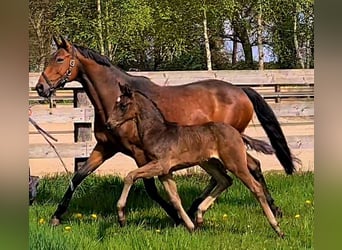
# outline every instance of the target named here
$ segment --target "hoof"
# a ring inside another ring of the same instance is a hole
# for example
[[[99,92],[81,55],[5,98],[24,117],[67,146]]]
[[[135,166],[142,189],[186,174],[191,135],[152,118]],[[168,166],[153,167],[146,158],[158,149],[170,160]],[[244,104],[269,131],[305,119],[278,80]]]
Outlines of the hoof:
[[[179,218],[173,218],[175,225],[178,226],[183,224],[183,220],[178,217]]]
[[[202,227],[204,222],[203,219],[199,219],[201,220],[197,219],[196,222],[196,226],[197,228],[201,228]]]
[[[279,237],[283,239],[284,239],[285,235],[283,232],[279,232],[281,233],[278,233]]]
[[[56,226],[60,225],[60,219],[56,218],[58,217],[53,217],[50,222],[50,223],[52,226]]]
[[[126,220],[120,220],[118,221],[120,226],[123,227],[126,225]]]
[[[197,228],[202,227],[203,223],[204,223],[203,214],[204,213],[198,212],[196,214],[195,224]]]

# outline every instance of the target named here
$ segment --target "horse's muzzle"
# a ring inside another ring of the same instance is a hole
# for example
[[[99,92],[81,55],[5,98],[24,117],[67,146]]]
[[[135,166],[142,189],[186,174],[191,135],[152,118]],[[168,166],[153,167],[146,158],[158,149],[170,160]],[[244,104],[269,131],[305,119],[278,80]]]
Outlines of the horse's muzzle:
[[[51,92],[49,86],[45,86],[45,84],[41,83],[37,83],[35,88],[39,96],[43,97],[47,97],[46,98],[51,96]]]

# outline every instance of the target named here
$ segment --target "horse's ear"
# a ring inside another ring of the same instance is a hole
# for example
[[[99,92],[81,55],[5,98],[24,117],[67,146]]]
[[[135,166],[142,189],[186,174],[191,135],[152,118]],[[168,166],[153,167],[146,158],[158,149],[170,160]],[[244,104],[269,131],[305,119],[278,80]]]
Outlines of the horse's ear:
[[[72,47],[71,43],[65,39],[62,35],[60,35],[61,41],[62,41],[60,45],[60,47],[61,47],[67,50]]]
[[[53,40],[57,47],[58,48],[60,48],[61,47],[61,43],[59,42],[55,36],[53,36]]]
[[[128,97],[132,97],[132,91],[130,87],[126,84],[123,84],[119,82],[118,84],[121,92],[122,94],[123,95]]]

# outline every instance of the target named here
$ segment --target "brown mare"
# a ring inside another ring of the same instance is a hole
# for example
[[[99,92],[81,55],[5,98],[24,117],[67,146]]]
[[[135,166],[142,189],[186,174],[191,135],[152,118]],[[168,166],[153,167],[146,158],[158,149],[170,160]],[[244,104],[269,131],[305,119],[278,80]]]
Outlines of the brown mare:
[[[228,170],[241,180],[251,191],[259,202],[270,224],[280,237],[284,236],[268,203],[262,185],[250,174],[247,164],[247,154],[244,142],[248,143],[252,138],[245,139],[237,130],[230,125],[221,122],[217,123],[211,122],[200,125],[181,126],[176,123],[167,122],[156,105],[147,97],[139,91],[133,91],[126,85],[119,85],[122,95],[118,97],[113,110],[108,119],[108,127],[116,134],[120,134],[123,138],[130,137],[132,133],[131,129],[124,126],[126,122],[133,121],[136,127],[138,138],[135,146],[141,148],[146,155],[150,162],[131,172],[124,178],[124,186],[117,204],[119,222],[122,226],[126,223],[125,208],[129,191],[136,180],[140,178],[151,178],[158,176],[162,182],[172,204],[184,222],[187,229],[191,232],[195,229],[195,225],[189,217],[182,206],[175,182],[172,177],[172,172],[193,166],[199,165],[216,180],[216,184],[197,208],[196,223],[200,226],[203,222],[203,215],[221,193],[232,184],[232,179],[226,175],[221,173]],[[214,159],[219,160],[221,167],[207,163]],[[272,147],[265,143],[273,151]]]
[[[93,105],[95,113],[94,132],[97,143],[84,165],[75,172],[71,183],[52,217],[52,224],[58,225],[62,215],[66,212],[73,194],[78,185],[90,174],[98,168],[103,162],[119,152],[123,153],[129,156],[133,156],[133,152],[122,145],[120,137],[112,135],[107,129],[105,124],[119,94],[118,82],[128,85],[134,89],[139,90],[155,102],[167,120],[179,123],[181,125],[189,125],[202,124],[208,122],[223,122],[232,126],[242,133],[248,125],[255,110],[259,120],[266,132],[278,158],[287,174],[292,174],[295,169],[292,156],[281,128],[272,110],[258,93],[250,88],[240,88],[226,82],[218,80],[204,80],[180,86],[159,86],[145,77],[133,76],[112,65],[108,58],[97,53],[90,49],[75,45],[61,37],[61,42],[54,38],[57,48],[49,63],[39,78],[36,89],[40,96],[49,98],[54,91],[63,87],[67,82],[74,81],[80,82]],[[248,161],[248,166],[251,173],[263,186],[267,200],[274,214],[281,216],[281,210],[274,204],[274,200],[269,193],[258,160],[249,156]],[[180,223],[176,210],[159,195],[153,178],[144,180],[144,185],[149,196],[163,207],[168,214],[176,223]],[[142,166],[148,162],[143,153],[136,149],[131,149],[135,151],[135,160],[138,166]],[[202,200],[201,198],[195,201],[190,212],[194,212],[194,210]]]

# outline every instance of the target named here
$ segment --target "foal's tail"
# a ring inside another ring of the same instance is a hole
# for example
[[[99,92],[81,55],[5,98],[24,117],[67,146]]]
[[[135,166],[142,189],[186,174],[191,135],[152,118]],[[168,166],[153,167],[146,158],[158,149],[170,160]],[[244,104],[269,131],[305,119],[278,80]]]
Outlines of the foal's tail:
[[[289,148],[285,137],[278,121],[274,113],[270,107],[260,94],[259,94],[253,89],[249,87],[243,87],[242,89],[247,95],[253,104],[257,117],[266,133],[269,139],[277,157],[280,162],[284,168],[287,174],[292,174],[295,170],[294,161],[300,164],[302,162],[297,158],[292,155]]]
[[[242,140],[243,138],[244,143],[252,149],[258,152],[261,152],[265,154],[273,154],[275,151],[271,145],[266,142],[265,141],[256,139],[248,136],[244,134],[241,134]]]

